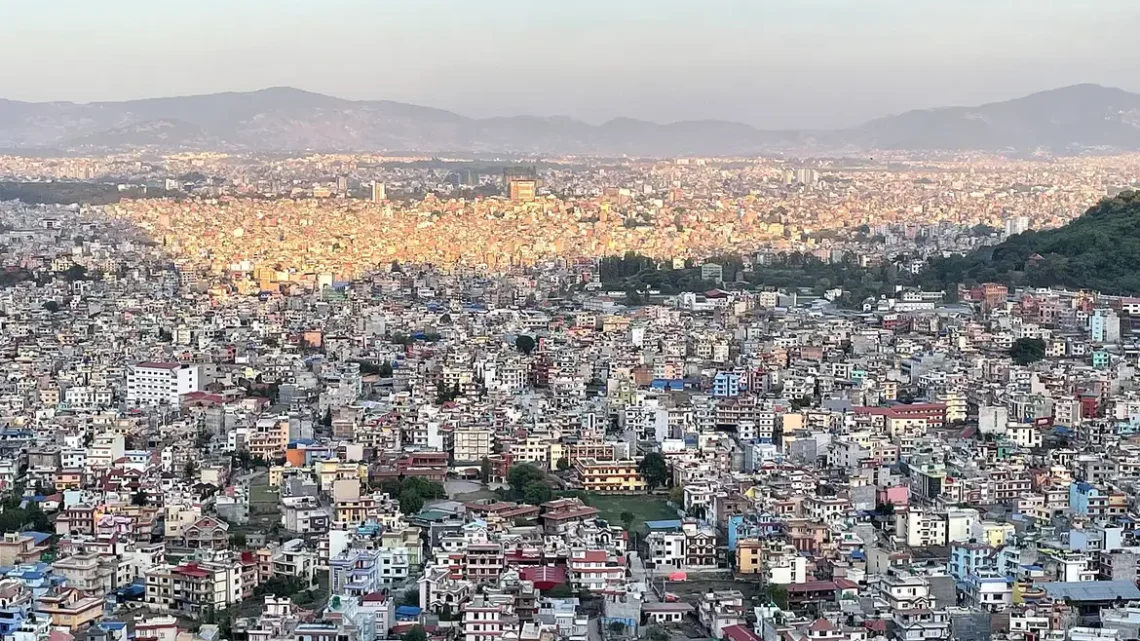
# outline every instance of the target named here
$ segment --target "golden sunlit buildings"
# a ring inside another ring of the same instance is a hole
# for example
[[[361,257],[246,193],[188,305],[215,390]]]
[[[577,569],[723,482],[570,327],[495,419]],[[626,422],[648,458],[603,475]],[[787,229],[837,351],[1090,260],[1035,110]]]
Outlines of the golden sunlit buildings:
[[[538,187],[538,177],[535,169],[526,167],[512,167],[504,170],[503,181],[510,200],[514,202],[531,202],[535,199]]]
[[[532,180],[516,180],[510,180],[509,187],[509,196],[512,201],[517,202],[531,202],[535,199],[536,193],[536,181]]]

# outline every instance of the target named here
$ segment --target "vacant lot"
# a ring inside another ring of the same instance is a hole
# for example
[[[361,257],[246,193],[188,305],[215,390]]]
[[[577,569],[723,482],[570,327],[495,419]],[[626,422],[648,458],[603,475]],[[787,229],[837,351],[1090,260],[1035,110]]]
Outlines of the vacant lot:
[[[631,529],[645,533],[645,521],[678,519],[677,511],[670,507],[665,499],[649,495],[615,495],[585,494],[584,499],[588,504],[600,510],[600,517],[606,520],[612,524],[623,525],[621,515],[626,512],[633,514],[635,518]]]
[[[277,490],[268,486],[268,478],[264,476],[259,476],[251,479],[250,490],[250,508],[251,516],[254,514],[278,514],[277,506],[279,495]]]

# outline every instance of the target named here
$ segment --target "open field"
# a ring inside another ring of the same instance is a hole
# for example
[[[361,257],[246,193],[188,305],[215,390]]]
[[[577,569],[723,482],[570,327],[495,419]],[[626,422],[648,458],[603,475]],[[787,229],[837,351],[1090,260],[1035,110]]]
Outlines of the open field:
[[[622,525],[621,514],[628,511],[635,516],[631,530],[646,532],[645,521],[678,519],[677,511],[670,507],[664,498],[648,495],[608,495],[585,493],[583,498],[588,504],[600,510],[600,517],[612,524]]]

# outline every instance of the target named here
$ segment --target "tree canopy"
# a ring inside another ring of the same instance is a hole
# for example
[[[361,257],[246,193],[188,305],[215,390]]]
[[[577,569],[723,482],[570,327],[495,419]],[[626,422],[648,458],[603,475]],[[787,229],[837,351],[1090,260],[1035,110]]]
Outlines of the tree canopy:
[[[669,479],[669,469],[664,457],[660,452],[651,452],[645,456],[639,464],[638,469],[644,479],[649,490],[666,485]]]
[[[1023,366],[1044,359],[1046,346],[1043,340],[1038,338],[1020,338],[1015,341],[1009,350],[1009,354],[1016,364]]]
[[[1028,231],[1011,237],[996,246],[983,248],[964,256],[958,255],[931,260],[918,278],[920,283],[945,289],[956,283],[971,284],[987,282],[999,282],[1011,287],[1025,286],[1044,287],[1061,286],[1078,289],[1092,289],[1111,294],[1140,295],[1140,192],[1124,191],[1115,197],[1104,199],[1067,225],[1046,231]]]
[[[515,340],[515,345],[518,350],[524,354],[529,356],[532,353],[536,346],[536,342],[534,338],[528,335],[518,335]]]
[[[525,486],[532,482],[544,480],[546,476],[544,472],[532,464],[527,463],[523,463],[514,466],[509,470],[507,480],[512,489],[520,493],[524,490]]]

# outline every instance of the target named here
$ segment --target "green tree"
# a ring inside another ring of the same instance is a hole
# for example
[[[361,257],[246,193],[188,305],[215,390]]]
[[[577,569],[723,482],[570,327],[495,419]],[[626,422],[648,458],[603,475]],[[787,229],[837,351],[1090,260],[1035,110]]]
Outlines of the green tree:
[[[447,498],[446,490],[440,482],[413,476],[404,479],[401,483],[402,491],[412,491],[418,494],[425,499],[438,499]]]
[[[278,597],[292,597],[303,590],[307,587],[303,581],[297,577],[281,575],[277,575],[270,578],[260,584],[254,591],[259,595],[272,595]]]
[[[416,624],[408,632],[403,635],[402,641],[427,641],[428,637],[424,628],[422,625]]]
[[[410,489],[405,489],[399,496],[399,501],[401,512],[406,515],[410,515],[418,513],[424,507],[424,498],[414,490]]]
[[[788,595],[787,590],[783,585],[777,584],[768,584],[766,592],[769,602],[774,604],[782,610],[788,610]]]
[[[528,335],[518,335],[515,340],[515,346],[519,351],[528,356],[532,353],[536,346],[536,342],[534,338]]]
[[[42,305],[43,309],[47,310],[48,312],[53,314],[58,312],[60,308],[59,302],[52,300],[47,300]]]
[[[644,457],[638,466],[639,471],[645,481],[648,490],[652,490],[665,485],[669,479],[669,471],[667,463],[663,455],[658,452],[651,452]]]
[[[63,272],[64,278],[69,281],[85,280],[87,273],[87,268],[77,264],[73,264],[68,269]]]
[[[245,548],[247,545],[247,536],[243,533],[236,533],[229,536],[230,546],[236,548]]]
[[[507,481],[509,486],[513,489],[516,494],[521,496],[525,488],[529,483],[537,481],[544,481],[546,474],[533,465],[524,463],[513,466],[509,471]]]
[[[1032,338],[1020,338],[1015,341],[1008,352],[1016,364],[1024,366],[1043,359],[1045,355],[1045,344],[1042,339]]]
[[[480,462],[480,479],[482,483],[489,483],[492,473],[492,465],[490,459],[484,456]]]
[[[632,529],[633,522],[635,521],[636,517],[632,512],[627,511],[623,511],[620,515],[620,519],[623,523],[624,529],[628,531]]]
[[[20,507],[24,500],[20,498],[23,492],[23,488],[17,487],[13,492],[11,497],[4,502],[0,514],[0,531],[7,532],[17,532],[25,530],[48,533],[54,532],[53,524],[34,501],[28,500],[25,508]]]
[[[563,457],[558,460],[557,465],[558,470],[563,472],[570,469],[570,463],[567,457]]]
[[[419,589],[415,587],[411,587],[404,590],[401,594],[397,605],[418,607],[420,604],[420,596]]]
[[[626,626],[624,622],[616,620],[610,622],[607,626],[608,631],[615,636],[619,636],[625,633]]]
[[[566,583],[560,583],[548,590],[546,592],[545,596],[552,598],[572,598],[574,594],[571,588]]]
[[[526,503],[534,505],[538,505],[552,500],[552,491],[546,483],[541,481],[532,481],[525,486],[523,492],[522,500]]]

